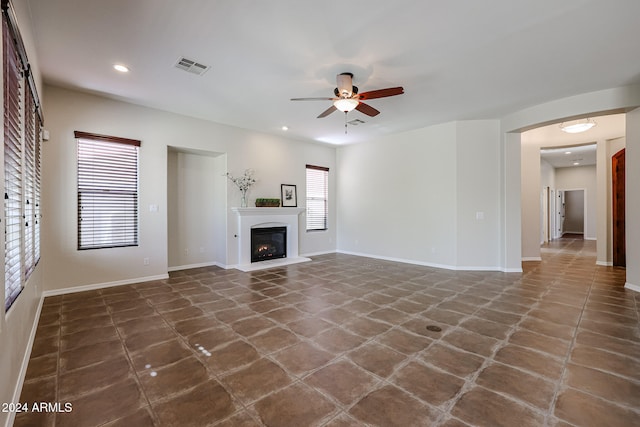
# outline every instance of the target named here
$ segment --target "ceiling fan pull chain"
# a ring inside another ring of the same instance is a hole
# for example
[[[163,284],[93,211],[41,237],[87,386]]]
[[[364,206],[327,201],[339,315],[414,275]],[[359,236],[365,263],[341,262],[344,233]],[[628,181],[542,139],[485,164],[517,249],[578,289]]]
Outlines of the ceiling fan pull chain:
[[[347,134],[347,127],[348,123],[347,122],[347,113],[349,112],[345,111],[345,134]]]

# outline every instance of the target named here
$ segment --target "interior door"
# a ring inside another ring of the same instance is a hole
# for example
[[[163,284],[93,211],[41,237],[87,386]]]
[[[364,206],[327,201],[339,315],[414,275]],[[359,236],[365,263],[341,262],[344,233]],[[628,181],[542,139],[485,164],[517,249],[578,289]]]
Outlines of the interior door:
[[[549,209],[550,215],[549,213],[550,220],[549,218],[550,224],[549,223],[550,236],[550,240],[555,239],[556,219],[555,210],[556,212],[556,194],[555,190],[551,189],[549,197],[549,202],[550,204]]]
[[[612,244],[613,248],[613,265],[625,267],[626,263],[625,221],[625,149],[622,149],[612,157],[612,230],[613,240]]]
[[[549,230],[550,222],[549,218],[550,214],[549,200],[550,194],[549,187],[544,187],[542,194],[542,239],[543,243],[547,243],[551,240]]]
[[[559,238],[562,237],[564,230],[564,217],[565,213],[564,211],[565,207],[564,200],[564,190],[557,190],[556,207],[556,231],[555,238]]]

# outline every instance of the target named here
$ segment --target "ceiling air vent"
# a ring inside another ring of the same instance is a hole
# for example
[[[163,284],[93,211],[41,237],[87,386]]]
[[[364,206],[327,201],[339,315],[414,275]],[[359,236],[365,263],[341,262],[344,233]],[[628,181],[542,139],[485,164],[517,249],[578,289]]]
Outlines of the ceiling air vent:
[[[211,67],[195,61],[182,57],[178,59],[175,65],[176,68],[198,75],[202,75]]]
[[[354,126],[361,125],[359,124],[364,124],[365,122],[359,119],[354,119],[350,121],[349,120],[348,124]]]

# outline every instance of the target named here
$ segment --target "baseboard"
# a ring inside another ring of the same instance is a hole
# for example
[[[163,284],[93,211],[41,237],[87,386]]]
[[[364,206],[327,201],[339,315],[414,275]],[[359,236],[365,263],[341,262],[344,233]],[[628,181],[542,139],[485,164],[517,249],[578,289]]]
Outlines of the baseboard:
[[[540,257],[524,257],[520,260],[523,262],[536,261],[542,261],[542,258]]]
[[[584,240],[596,241],[597,239],[598,238],[590,237],[584,237]]]
[[[24,383],[34,341],[44,300],[44,293],[40,298],[36,311],[33,323],[23,358],[18,376],[18,380],[14,389],[12,402],[20,402],[20,397]],[[6,427],[13,426],[15,420],[16,412],[14,411],[10,411],[7,420]]]
[[[301,257],[286,257],[282,258],[251,263],[246,265],[236,265],[235,268],[241,271],[246,272],[257,271],[272,268],[285,266],[311,261],[311,258]]]
[[[138,283],[166,279],[169,277],[167,273],[162,275],[141,277],[131,279],[87,285],[44,291],[43,294],[44,297],[50,296],[61,295],[72,293],[95,290],[105,288]]]
[[[331,250],[329,251],[325,251],[315,252],[309,253],[299,254],[299,256],[304,257],[318,256],[336,253],[338,252],[335,250]]]
[[[626,282],[625,285],[625,289],[628,289],[636,292],[640,292],[640,287],[639,285],[635,285],[628,282]]]
[[[350,251],[337,250],[334,252],[349,255],[359,256],[389,261],[398,262],[414,265],[458,271],[504,271],[506,270],[500,267],[480,266],[454,266],[446,264],[440,264],[414,260],[392,257],[382,256]]]
[[[399,262],[409,264],[443,269],[454,270],[456,269],[455,266],[449,265],[426,262],[423,261],[411,260],[400,258],[384,256],[365,253],[351,251],[337,250],[336,249],[336,253],[358,256],[376,259],[388,261]]]
[[[601,266],[613,266],[613,262],[599,261],[598,262],[597,260],[596,265]]]
[[[204,263],[201,263],[185,265],[178,266],[168,267],[168,271],[170,272],[190,269],[206,267],[217,266],[215,267],[225,268],[221,263],[217,262],[208,262]]]

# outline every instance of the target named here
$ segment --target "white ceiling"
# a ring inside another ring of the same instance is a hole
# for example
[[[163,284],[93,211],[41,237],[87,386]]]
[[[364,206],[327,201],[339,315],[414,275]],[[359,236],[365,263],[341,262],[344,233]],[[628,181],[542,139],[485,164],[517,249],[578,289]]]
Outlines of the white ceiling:
[[[541,149],[541,158],[543,159],[556,168],[583,166],[595,165],[597,161],[596,151],[597,147],[595,144],[587,144],[589,145],[569,146],[560,148],[546,149]]]
[[[45,82],[239,127],[278,134],[286,124],[288,137],[342,144],[454,120],[497,118],[523,108],[572,95],[640,82],[640,57],[638,53],[640,0],[450,0],[329,0],[314,2],[295,0],[260,1],[250,0],[21,0],[28,2],[35,31],[38,60]],[[406,94],[368,101],[382,113],[373,119],[356,111],[349,113],[348,120],[358,118],[367,122],[344,132],[344,115],[338,112],[320,120],[315,117],[329,106],[328,101],[290,102],[290,97],[332,97],[336,73],[354,72],[354,83],[363,91],[402,85]],[[187,73],[173,66],[181,55],[212,67],[202,77]],[[114,62],[126,64],[132,71],[123,76],[112,69]]]
[[[554,124],[542,127],[525,132],[522,137],[523,143],[532,144],[541,147],[541,157],[555,168],[594,165],[596,164],[596,142],[625,137],[625,114],[615,114],[592,118],[596,123],[595,127],[585,132],[574,134],[565,133],[560,128],[560,124]]]

